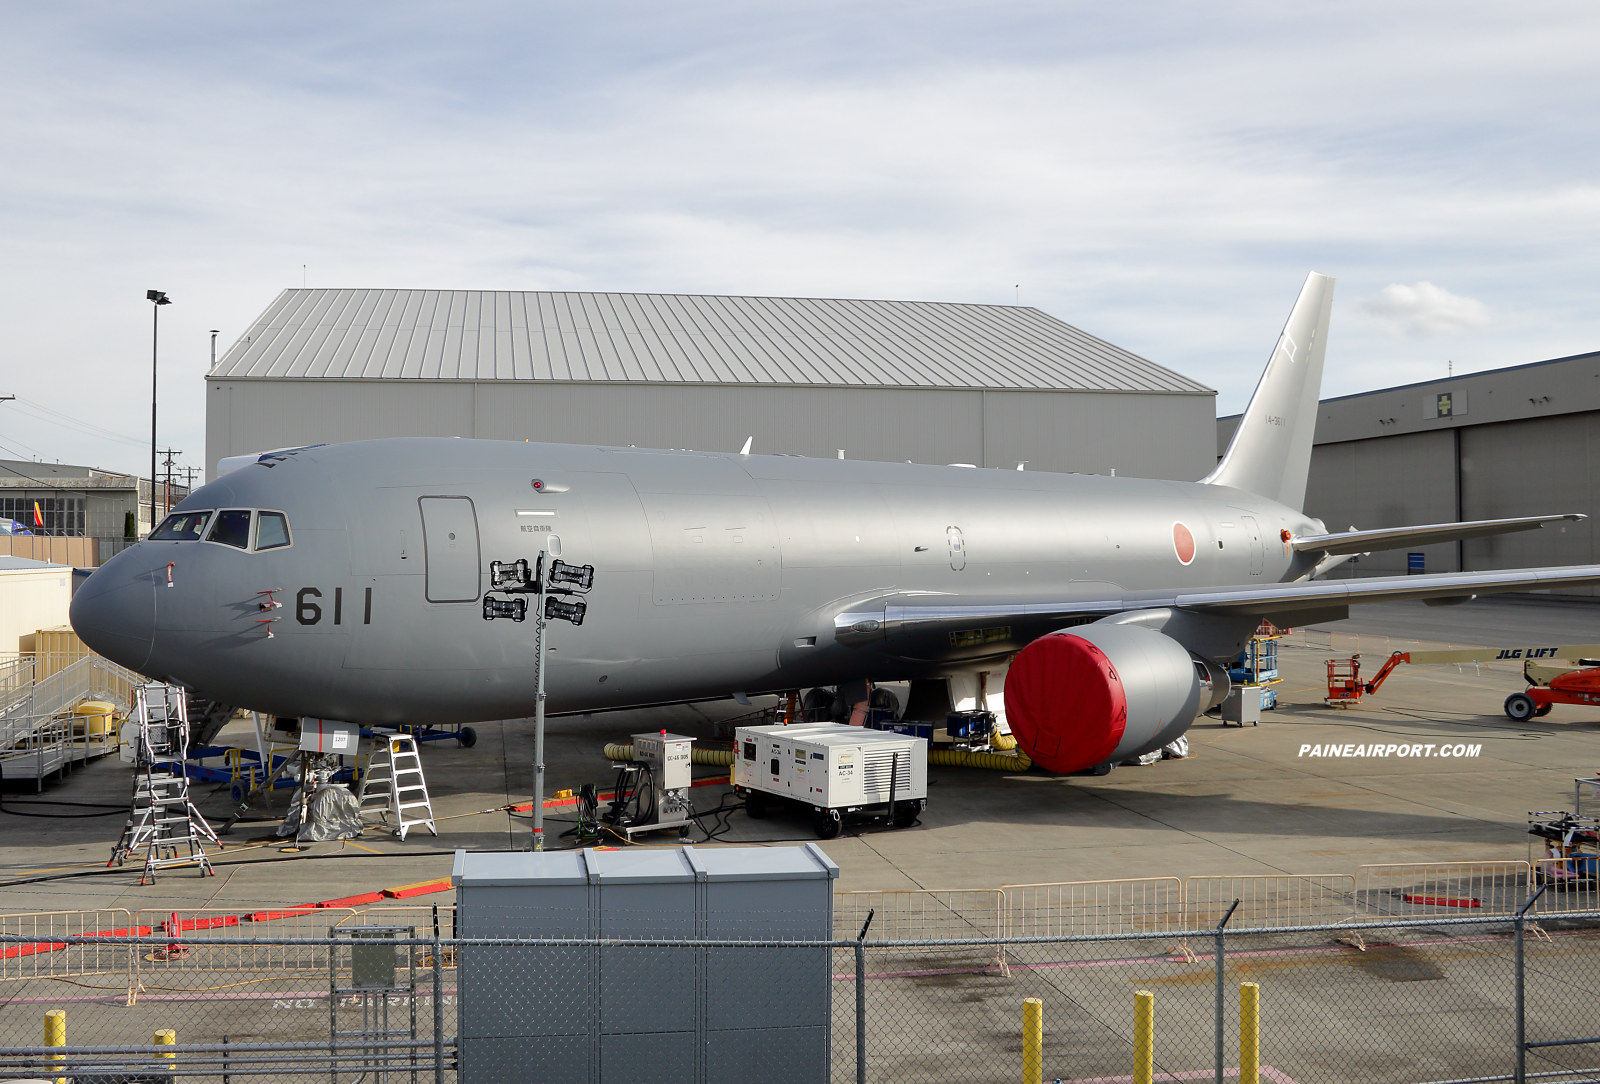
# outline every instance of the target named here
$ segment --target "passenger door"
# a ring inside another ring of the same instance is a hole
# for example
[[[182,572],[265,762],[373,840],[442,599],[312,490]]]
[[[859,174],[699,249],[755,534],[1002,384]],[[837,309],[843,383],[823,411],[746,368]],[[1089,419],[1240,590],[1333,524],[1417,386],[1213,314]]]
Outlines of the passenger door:
[[[432,603],[476,601],[479,596],[481,563],[478,527],[472,499],[462,496],[428,496],[418,498],[422,518],[426,574],[425,598]]]
[[[1249,539],[1250,549],[1250,562],[1249,575],[1258,576],[1263,573],[1263,546],[1260,527],[1256,519],[1251,516],[1241,516],[1242,522]]]

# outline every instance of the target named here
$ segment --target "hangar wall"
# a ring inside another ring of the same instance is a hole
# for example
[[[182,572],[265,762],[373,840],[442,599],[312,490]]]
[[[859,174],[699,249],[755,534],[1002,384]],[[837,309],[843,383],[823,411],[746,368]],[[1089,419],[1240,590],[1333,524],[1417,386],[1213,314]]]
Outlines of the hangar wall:
[[[1026,469],[1195,480],[1212,469],[1214,395],[1110,392],[539,382],[250,378],[208,380],[206,463],[209,477],[222,457],[296,445],[414,435],[736,451],[752,435],[755,451],[833,458],[842,447],[850,459],[931,463],[961,462],[1009,469],[1026,460]]]
[[[1335,531],[1355,526],[1363,529],[1544,514],[1584,513],[1591,519],[1519,533],[1422,547],[1427,571],[1483,570],[1600,563],[1596,524],[1600,516],[1600,352],[1325,400],[1320,405],[1305,509]],[[1333,577],[1405,574],[1406,550],[1374,554],[1334,571]],[[1218,418],[1218,456],[1225,450],[1240,417]],[[1593,596],[1600,591],[1583,587],[1566,593]]]

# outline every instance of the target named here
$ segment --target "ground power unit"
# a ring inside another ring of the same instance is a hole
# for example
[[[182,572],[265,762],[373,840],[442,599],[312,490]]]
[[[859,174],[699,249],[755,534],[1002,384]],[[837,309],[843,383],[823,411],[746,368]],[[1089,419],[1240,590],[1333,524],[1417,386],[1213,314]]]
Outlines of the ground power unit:
[[[928,741],[920,737],[833,723],[812,724],[747,726],[736,729],[733,783],[749,815],[758,819],[776,807],[792,802],[812,811],[815,834],[825,839],[837,836],[846,817],[888,818],[897,828],[912,825],[926,805]]]

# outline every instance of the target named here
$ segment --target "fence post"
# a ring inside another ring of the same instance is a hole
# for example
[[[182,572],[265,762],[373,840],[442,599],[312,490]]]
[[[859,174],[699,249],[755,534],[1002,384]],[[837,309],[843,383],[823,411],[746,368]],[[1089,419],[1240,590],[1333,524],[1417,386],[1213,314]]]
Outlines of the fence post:
[[[1259,984],[1251,982],[1240,983],[1240,1061],[1239,1084],[1258,1084],[1259,1076]]]
[[[1514,1076],[1514,1084],[1526,1084],[1525,973],[1524,946],[1525,915],[1549,885],[1543,885],[1533,893],[1514,917],[1514,967],[1516,1054]]]
[[[1153,1074],[1153,992],[1135,991],[1134,1050],[1133,1084],[1152,1084]]]
[[[66,1015],[64,1010],[56,1010],[46,1011],[44,1019],[44,1045],[50,1047],[64,1047],[66,1043]],[[58,1062],[65,1060],[65,1055],[52,1055],[49,1060]],[[53,1084],[67,1084],[67,1077],[56,1077]]]
[[[1214,1084],[1223,1084],[1225,1053],[1224,1018],[1225,998],[1224,984],[1225,964],[1225,926],[1242,901],[1236,898],[1216,927],[1214,953],[1215,969],[1214,1020]]]
[[[855,967],[856,1025],[856,1084],[866,1084],[866,1032],[865,981],[866,962],[864,940],[875,914],[875,908],[871,908],[854,944]]]
[[[431,949],[433,992],[434,1067],[435,1084],[443,1084],[444,1078],[442,980],[442,945],[438,915],[438,905],[433,905],[432,945]],[[459,985],[459,960],[458,965],[458,989]]]
[[[1043,1022],[1043,1004],[1040,998],[1026,998],[1023,1003],[1023,1084],[1042,1084],[1043,1069],[1042,1056]]]

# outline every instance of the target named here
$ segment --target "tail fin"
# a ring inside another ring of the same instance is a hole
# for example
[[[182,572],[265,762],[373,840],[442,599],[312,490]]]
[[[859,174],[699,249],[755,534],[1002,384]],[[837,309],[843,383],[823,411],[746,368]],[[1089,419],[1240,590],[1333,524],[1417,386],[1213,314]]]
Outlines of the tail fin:
[[[1266,497],[1299,510],[1304,504],[1335,280],[1312,271],[1306,281],[1227,450],[1216,468],[1203,482],[1236,488]]]

